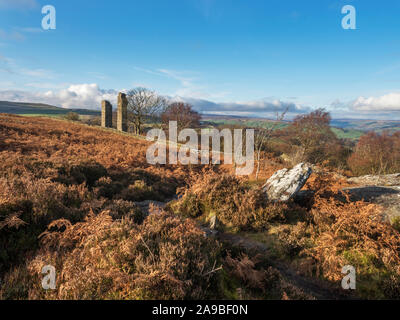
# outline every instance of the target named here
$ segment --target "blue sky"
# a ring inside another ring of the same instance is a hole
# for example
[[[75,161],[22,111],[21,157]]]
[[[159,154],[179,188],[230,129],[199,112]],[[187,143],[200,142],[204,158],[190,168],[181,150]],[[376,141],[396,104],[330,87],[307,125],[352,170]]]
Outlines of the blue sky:
[[[0,0],[0,100],[44,102],[64,107],[99,108],[101,99],[108,99],[115,103],[116,92],[138,86],[145,86],[173,99],[191,102],[199,112],[267,116],[288,106],[293,114],[305,112],[322,106],[330,110],[335,118],[351,118],[400,119],[400,1],[394,0],[379,1],[361,0],[334,1],[330,0],[160,0],[132,1],[68,0]],[[356,8],[357,30],[343,30],[341,9],[345,5],[352,5]],[[42,30],[41,25],[43,15],[40,10],[48,3],[56,8],[56,30]]]

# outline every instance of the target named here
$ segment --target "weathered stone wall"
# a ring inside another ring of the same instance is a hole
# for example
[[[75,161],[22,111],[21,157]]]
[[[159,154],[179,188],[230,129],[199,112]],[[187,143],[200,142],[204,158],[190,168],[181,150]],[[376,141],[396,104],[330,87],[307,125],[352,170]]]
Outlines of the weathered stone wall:
[[[110,102],[106,100],[103,100],[102,103],[102,109],[101,107],[102,112],[101,119],[101,123],[102,127],[111,128],[112,126],[112,106]]]
[[[120,131],[127,132],[128,127],[127,122],[127,111],[128,101],[126,97],[126,94],[120,92],[118,96],[118,100],[117,119],[117,129]]]

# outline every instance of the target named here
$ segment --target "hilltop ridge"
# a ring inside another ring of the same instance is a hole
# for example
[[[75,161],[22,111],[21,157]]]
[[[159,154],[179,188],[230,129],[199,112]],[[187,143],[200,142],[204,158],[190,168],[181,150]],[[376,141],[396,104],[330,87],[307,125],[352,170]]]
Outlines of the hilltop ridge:
[[[23,115],[63,115],[69,112],[73,112],[77,113],[81,115],[86,115],[99,116],[101,112],[96,110],[82,109],[74,109],[62,108],[55,106],[47,104],[40,103],[18,102],[0,101],[0,113],[5,113]]]

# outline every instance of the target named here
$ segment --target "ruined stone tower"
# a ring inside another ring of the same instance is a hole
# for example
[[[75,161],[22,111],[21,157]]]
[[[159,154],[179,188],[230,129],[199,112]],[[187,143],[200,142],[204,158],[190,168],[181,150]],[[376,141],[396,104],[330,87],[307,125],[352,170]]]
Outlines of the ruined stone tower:
[[[117,119],[117,130],[125,132],[127,132],[127,111],[128,101],[126,97],[126,94],[120,92],[118,96],[118,100]]]
[[[102,110],[101,121],[101,125],[102,127],[111,128],[112,126],[112,106],[110,102],[106,100],[104,100],[102,101],[102,105],[101,112]]]

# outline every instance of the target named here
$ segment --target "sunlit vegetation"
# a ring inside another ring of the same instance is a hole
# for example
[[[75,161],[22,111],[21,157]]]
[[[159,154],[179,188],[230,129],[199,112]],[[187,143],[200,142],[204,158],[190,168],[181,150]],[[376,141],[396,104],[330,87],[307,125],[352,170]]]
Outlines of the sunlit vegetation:
[[[398,134],[367,134],[354,149],[335,136],[329,126],[329,115],[321,111],[299,118],[286,128],[276,130],[264,150],[259,177],[235,177],[232,165],[215,166],[149,165],[146,160],[147,141],[132,136],[73,121],[0,115],[0,299],[311,299],[317,297],[336,299],[342,277],[342,266],[351,265],[357,269],[357,292],[341,294],[347,297],[389,299],[400,297],[400,227],[396,218],[390,225],[379,206],[362,201],[353,202],[342,189],[347,186],[347,179],[341,174],[388,173],[398,170]],[[293,165],[301,161],[311,161],[318,168],[305,186],[309,193],[286,203],[268,201],[262,191],[262,185],[276,170]],[[44,290],[41,286],[41,268],[45,265],[55,265],[58,274],[56,290]],[[142,210],[138,203],[146,200],[160,201],[167,204],[163,210],[150,206],[150,214]],[[315,286],[304,285],[311,279],[324,286],[323,297]],[[210,224],[214,219],[217,236],[210,232]],[[239,245],[229,237],[240,239]]]

